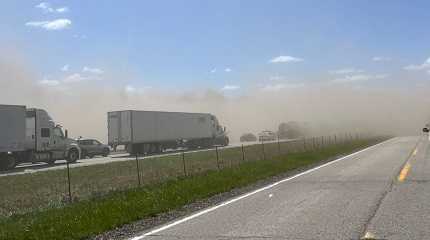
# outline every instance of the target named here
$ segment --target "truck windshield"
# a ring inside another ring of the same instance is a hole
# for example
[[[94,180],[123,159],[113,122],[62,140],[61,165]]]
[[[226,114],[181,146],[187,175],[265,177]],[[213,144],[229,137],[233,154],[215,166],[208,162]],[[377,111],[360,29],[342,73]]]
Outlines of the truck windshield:
[[[57,127],[53,129],[53,132],[55,136],[64,137],[64,136],[63,132],[61,128],[59,128]]]

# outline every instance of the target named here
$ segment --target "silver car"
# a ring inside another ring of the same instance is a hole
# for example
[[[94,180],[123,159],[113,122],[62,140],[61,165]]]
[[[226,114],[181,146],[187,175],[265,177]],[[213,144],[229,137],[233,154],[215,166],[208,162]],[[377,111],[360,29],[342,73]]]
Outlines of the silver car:
[[[80,139],[79,138],[78,143],[81,149],[81,155],[82,159],[87,157],[92,158],[97,155],[100,155],[105,157],[109,155],[110,151],[110,147],[108,145],[104,144],[103,144],[97,140],[93,139]]]

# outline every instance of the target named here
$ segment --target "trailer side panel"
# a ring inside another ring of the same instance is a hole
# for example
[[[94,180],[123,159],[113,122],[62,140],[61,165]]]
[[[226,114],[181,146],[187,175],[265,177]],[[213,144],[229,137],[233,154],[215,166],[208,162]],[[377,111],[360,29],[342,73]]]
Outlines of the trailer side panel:
[[[0,105],[0,152],[12,152],[23,151],[25,147],[26,127],[26,106],[6,105]]]
[[[164,112],[148,111],[133,111],[132,115],[133,143],[171,141],[181,139],[196,139],[209,138],[213,137],[212,130],[211,114],[201,113]]]

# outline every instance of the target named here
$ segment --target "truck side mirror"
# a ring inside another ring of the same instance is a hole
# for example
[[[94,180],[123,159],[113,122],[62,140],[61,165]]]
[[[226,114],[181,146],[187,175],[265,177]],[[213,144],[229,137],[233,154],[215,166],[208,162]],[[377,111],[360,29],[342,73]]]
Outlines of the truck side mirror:
[[[68,130],[66,128],[65,133],[65,138],[68,138]]]

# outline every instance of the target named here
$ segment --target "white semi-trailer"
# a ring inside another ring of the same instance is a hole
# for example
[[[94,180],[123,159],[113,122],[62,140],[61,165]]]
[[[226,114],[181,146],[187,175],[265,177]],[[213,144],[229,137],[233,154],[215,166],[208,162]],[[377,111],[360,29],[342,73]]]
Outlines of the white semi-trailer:
[[[220,125],[217,119],[214,115],[206,113],[163,112],[161,111],[140,111],[128,110],[120,111],[108,112],[108,144],[115,149],[119,145],[124,145],[129,153],[158,153],[168,149],[175,149],[180,147],[193,148],[205,148],[217,145],[225,146],[229,144],[229,139],[226,134],[226,129]]]
[[[76,141],[68,138],[67,129],[65,135],[60,125],[55,124],[52,119],[45,110],[32,108],[27,109],[25,106],[11,105],[0,105],[0,170],[8,170],[14,168],[17,164],[24,163],[46,162],[52,164],[57,160],[65,159],[70,162],[74,162],[78,160],[80,155],[80,149]]]

